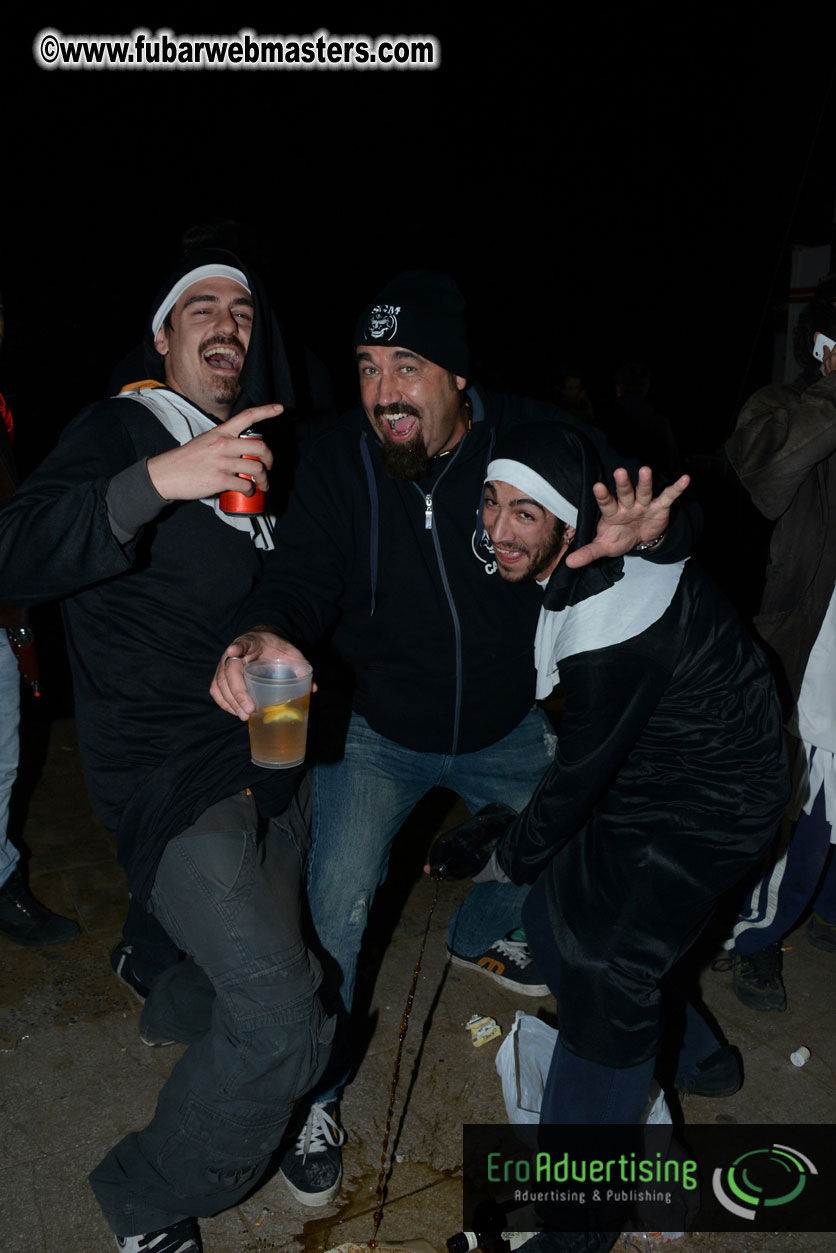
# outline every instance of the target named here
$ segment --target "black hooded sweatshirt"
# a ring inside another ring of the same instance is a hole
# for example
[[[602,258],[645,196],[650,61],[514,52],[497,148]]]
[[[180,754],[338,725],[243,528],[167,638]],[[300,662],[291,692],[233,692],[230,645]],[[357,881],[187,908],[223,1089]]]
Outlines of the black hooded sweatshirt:
[[[116,838],[132,895],[146,901],[164,845],[212,803],[250,786],[265,814],[281,813],[291,799],[298,776],[297,770],[269,771],[251,764],[247,726],[216,707],[207,689],[219,657],[232,638],[235,614],[260,577],[263,555],[248,533],[227,525],[201,501],[163,502],[154,492],[144,468],[145,459],[178,446],[153,413],[138,401],[124,396],[92,405],[69,424],[58,445],[0,514],[0,598],[26,605],[61,599],[75,692],[77,729],[88,792],[97,817]],[[281,340],[255,277],[230,253],[210,249],[188,257],[161,290],[155,309],[181,274],[214,261],[245,271],[256,308],[236,411],[256,403],[292,402]],[[123,508],[128,495],[135,519],[144,515],[129,535],[111,523],[108,500]],[[157,373],[160,365],[149,352],[147,365]]]
[[[453,453],[433,458],[428,476],[417,483],[389,479],[382,465],[379,442],[363,410],[356,410],[324,428],[319,438],[310,443],[297,472],[288,510],[277,529],[276,549],[266,557],[263,579],[238,616],[239,630],[268,624],[304,650],[331,630],[336,650],[351,667],[355,684],[353,707],[380,734],[414,750],[446,754],[476,751],[499,741],[519,724],[533,705],[535,681],[532,643],[542,598],[536,584],[504,585],[481,525],[482,486],[498,432],[522,422],[560,420],[586,433],[598,449],[608,476],[619,465],[637,468],[616,455],[595,429],[551,406],[532,399],[497,395],[475,386],[467,393],[472,405],[472,426]],[[690,509],[677,509],[665,541],[650,559],[670,562],[688,555],[694,542],[695,516]]]

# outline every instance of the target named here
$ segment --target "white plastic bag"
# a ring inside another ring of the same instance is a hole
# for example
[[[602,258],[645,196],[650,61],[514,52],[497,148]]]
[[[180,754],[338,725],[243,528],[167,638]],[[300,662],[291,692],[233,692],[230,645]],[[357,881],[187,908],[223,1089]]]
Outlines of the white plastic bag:
[[[539,1124],[543,1093],[558,1032],[540,1020],[521,1011],[517,1011],[512,1028],[498,1050],[495,1065],[501,1080],[507,1115],[510,1123],[523,1124]],[[644,1124],[672,1124],[670,1111],[661,1088],[654,1079],[651,1083],[647,1104],[640,1120]],[[654,1247],[656,1243],[677,1240],[684,1232],[636,1233],[644,1236],[645,1248]],[[526,1131],[524,1138],[534,1134]]]
[[[522,1011],[517,1011],[512,1028],[498,1049],[495,1062],[501,1081],[507,1115],[510,1123],[539,1123],[544,1086],[557,1036],[557,1031],[540,1020]]]
[[[498,1050],[495,1065],[501,1080],[508,1121],[512,1123],[539,1123],[543,1092],[558,1034],[556,1030],[540,1020],[522,1011],[517,1011],[512,1028]],[[647,1104],[639,1122],[649,1124],[670,1124],[672,1120],[664,1095],[657,1083],[653,1079]]]

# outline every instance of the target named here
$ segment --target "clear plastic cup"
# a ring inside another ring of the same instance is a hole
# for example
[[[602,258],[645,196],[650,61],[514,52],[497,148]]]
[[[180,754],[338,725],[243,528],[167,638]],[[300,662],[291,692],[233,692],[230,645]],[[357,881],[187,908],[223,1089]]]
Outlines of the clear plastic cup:
[[[284,661],[257,661],[242,666],[248,693],[257,706],[249,720],[252,763],[271,769],[287,768],[301,764],[305,756],[312,674],[312,667],[305,662],[291,663]]]

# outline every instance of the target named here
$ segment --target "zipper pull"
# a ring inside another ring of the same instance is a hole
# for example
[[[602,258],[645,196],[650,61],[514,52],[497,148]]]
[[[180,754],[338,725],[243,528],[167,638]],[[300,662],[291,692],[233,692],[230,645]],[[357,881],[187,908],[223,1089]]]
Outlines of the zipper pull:
[[[433,515],[432,502],[432,496],[428,494],[425,497],[425,530],[432,530]]]

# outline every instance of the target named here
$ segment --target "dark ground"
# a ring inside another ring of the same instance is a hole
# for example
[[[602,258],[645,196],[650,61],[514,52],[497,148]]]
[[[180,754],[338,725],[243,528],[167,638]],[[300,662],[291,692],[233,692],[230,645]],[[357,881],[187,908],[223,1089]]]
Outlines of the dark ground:
[[[0,1004],[0,1068],[3,1078],[0,1124],[0,1224],[2,1253],[104,1253],[113,1246],[85,1176],[116,1138],[150,1118],[159,1086],[180,1053],[180,1047],[150,1050],[137,1037],[139,1006],[111,972],[107,956],[120,931],[127,900],[111,842],[91,815],[82,783],[73,721],[66,717],[45,726],[49,743],[25,828],[34,892],[49,905],[81,922],[81,938],[66,946],[28,950],[1,940],[5,976]],[[507,1035],[517,1008],[550,1016],[554,1002],[531,999],[524,1005],[493,982],[445,963],[444,928],[462,886],[444,884],[431,927],[406,1046],[393,1127],[395,1160],[381,1233],[382,1241],[422,1238],[440,1252],[461,1221],[461,1123],[502,1120],[502,1095],[494,1064],[497,1042],[474,1050],[463,1024],[475,1011],[495,1018]],[[398,1029],[434,888],[420,874],[422,854],[439,822],[450,823],[443,805],[430,804],[403,835],[400,873],[376,911],[362,985],[370,1006],[357,1034],[369,1040],[358,1075],[342,1106],[350,1138],[345,1154],[346,1184],[340,1202],[324,1210],[307,1210],[291,1200],[280,1178],[272,1177],[244,1204],[203,1224],[206,1253],[316,1253],[352,1239],[365,1242],[371,1235],[381,1141]],[[787,940],[784,971],[791,1006],[784,1015],[761,1015],[745,1009],[733,995],[729,975],[707,970],[702,983],[705,1001],[743,1057],[747,1079],[740,1093],[723,1101],[688,1097],[683,1110],[688,1122],[832,1122],[836,1111],[833,1068],[835,959],[808,945],[802,928]],[[686,1253],[792,1253],[832,1249],[832,1234],[714,1234],[689,1235],[676,1245]],[[803,1042],[812,1055],[803,1070],[792,1066],[788,1055]],[[642,1249],[638,1236],[624,1247]]]

